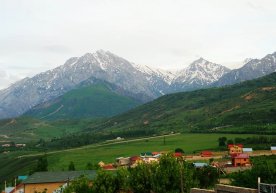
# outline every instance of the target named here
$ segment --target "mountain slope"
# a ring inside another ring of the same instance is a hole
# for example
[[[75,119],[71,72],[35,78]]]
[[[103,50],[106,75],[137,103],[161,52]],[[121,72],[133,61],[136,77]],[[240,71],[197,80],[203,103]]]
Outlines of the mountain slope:
[[[264,77],[256,80],[248,81],[231,86],[219,88],[214,88],[174,94],[166,95],[151,102],[138,107],[124,114],[114,117],[103,123],[89,128],[94,131],[97,130],[102,131],[107,130],[123,130],[129,128],[140,130],[143,129],[148,131],[153,130],[157,132],[168,131],[185,131],[208,132],[216,131],[219,132],[233,131],[238,132],[260,132],[275,133],[276,119],[276,73]]]
[[[269,54],[261,59],[249,59],[247,63],[242,67],[238,69],[233,70],[230,72],[221,77],[217,82],[215,82],[213,86],[218,86],[229,85],[233,84],[247,80],[250,80],[261,77],[274,72],[276,71],[276,52],[272,53],[274,54]]]
[[[202,58],[201,58],[195,61],[186,68],[180,71],[174,79],[171,86],[172,87],[172,91],[181,91],[194,90],[199,88],[203,88],[211,84],[216,81],[220,78],[231,70],[221,65],[210,62]]]
[[[115,86],[108,83],[104,83],[101,81],[97,81],[91,85],[84,84],[84,83],[80,86],[55,99],[46,102],[38,105],[33,108],[24,114],[30,116],[37,118],[44,119],[67,119],[90,118],[97,118],[108,117],[116,115],[126,111],[140,104],[140,102],[129,97],[124,96],[117,92]]]
[[[144,76],[142,72],[135,68],[133,64],[122,58],[111,53],[100,50],[95,53],[89,53],[82,56],[72,58],[66,61],[65,64],[56,68],[37,75],[31,78],[26,78],[14,84],[8,88],[0,91],[0,118],[16,117],[22,114],[34,106],[55,98],[75,88],[75,86],[91,77],[106,81],[116,85],[133,94],[138,99],[144,102],[151,100],[163,94],[159,91],[164,89],[158,87],[167,86],[167,83],[159,77],[152,76],[152,81],[148,81]]]

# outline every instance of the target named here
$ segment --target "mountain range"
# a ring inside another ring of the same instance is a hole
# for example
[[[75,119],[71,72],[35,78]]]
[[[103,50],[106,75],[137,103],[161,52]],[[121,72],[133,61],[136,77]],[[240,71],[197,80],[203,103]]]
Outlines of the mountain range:
[[[106,82],[115,86],[117,90],[121,90],[120,95],[129,97],[138,103],[145,103],[166,94],[177,92],[194,90],[202,88],[227,85],[256,78],[275,72],[276,68],[276,52],[268,55],[261,59],[250,59],[244,66],[239,69],[231,70],[221,65],[213,63],[201,58],[190,64],[187,68],[174,72],[153,68],[148,66],[135,64],[108,51],[99,50],[94,53],[88,53],[80,57],[73,57],[69,59],[62,65],[54,69],[38,74],[31,78],[26,78],[5,89],[0,90],[0,119],[20,116],[28,111],[30,111],[38,105],[54,100],[72,90],[77,89],[85,82],[87,86],[95,84],[95,81],[87,81],[90,79],[98,80]],[[57,110],[52,108],[53,112]]]

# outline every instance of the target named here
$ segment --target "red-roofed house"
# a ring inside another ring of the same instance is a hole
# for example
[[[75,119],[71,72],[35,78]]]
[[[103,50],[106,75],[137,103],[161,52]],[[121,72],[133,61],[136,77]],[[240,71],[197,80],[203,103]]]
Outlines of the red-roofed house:
[[[245,166],[250,165],[249,155],[247,154],[239,154],[232,157],[232,164],[234,167],[241,166]]]
[[[210,151],[202,151],[201,153],[201,157],[212,157],[213,155],[214,154]]]
[[[243,145],[241,144],[230,144],[228,145],[229,153],[231,156],[235,156],[243,153]]]
[[[182,157],[183,155],[184,154],[180,152],[176,152],[172,155],[175,157]]]
[[[116,168],[112,165],[114,164],[107,164],[102,167],[104,170],[116,170]]]

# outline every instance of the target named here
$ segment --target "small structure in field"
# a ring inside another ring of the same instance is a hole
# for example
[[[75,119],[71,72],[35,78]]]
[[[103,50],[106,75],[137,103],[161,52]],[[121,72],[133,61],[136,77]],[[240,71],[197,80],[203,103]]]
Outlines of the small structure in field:
[[[241,166],[248,166],[252,165],[250,164],[249,155],[247,154],[242,154],[244,153],[240,154],[239,154],[232,157],[232,164],[234,167]]]
[[[98,163],[99,167],[101,167],[102,168],[105,164],[103,161],[101,161]]]
[[[271,152],[272,154],[276,154],[276,146],[272,146],[271,148]]]
[[[113,164],[107,164],[102,167],[104,170],[116,170],[116,169]]]
[[[27,145],[25,144],[15,144],[16,147],[25,147]]]
[[[201,157],[212,157],[213,155],[214,154],[210,151],[202,151],[201,153]]]
[[[209,165],[206,163],[196,162],[192,164],[196,167],[194,168],[201,168]]]
[[[251,148],[243,148],[242,151],[243,149],[243,153],[245,153],[249,155],[253,154],[253,149]]]
[[[118,157],[120,158],[116,158],[116,165],[119,166],[125,166],[130,165],[130,157]]]
[[[238,155],[243,153],[243,145],[241,144],[230,144],[228,145],[229,155],[234,156]]]
[[[143,152],[139,155],[142,157],[152,157],[153,156],[152,152]]]
[[[184,154],[180,152],[177,152],[173,153],[173,156],[176,157],[183,157],[184,155]]]
[[[137,164],[142,162],[142,158],[141,160],[140,156],[134,156],[130,157],[130,164],[133,166],[137,165]]]

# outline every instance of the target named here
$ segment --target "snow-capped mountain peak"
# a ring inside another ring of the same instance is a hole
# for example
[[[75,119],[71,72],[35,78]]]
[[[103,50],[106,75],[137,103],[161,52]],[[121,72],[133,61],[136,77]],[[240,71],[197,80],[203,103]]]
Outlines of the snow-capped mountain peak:
[[[210,62],[207,60],[201,57],[193,62],[186,68],[180,71],[174,81],[174,84],[177,85],[182,86],[180,85],[185,85],[185,87],[189,86],[196,87],[194,86],[200,87],[208,85],[216,81],[226,73],[230,71],[231,70],[221,65]]]

